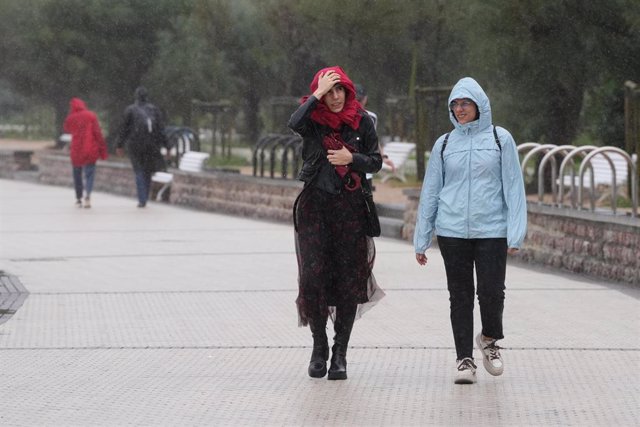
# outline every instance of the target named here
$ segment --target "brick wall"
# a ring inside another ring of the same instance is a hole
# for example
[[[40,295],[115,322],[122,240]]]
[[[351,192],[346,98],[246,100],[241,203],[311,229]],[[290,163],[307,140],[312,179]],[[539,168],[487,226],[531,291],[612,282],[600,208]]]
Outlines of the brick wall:
[[[522,258],[533,263],[547,265],[586,275],[619,281],[640,286],[640,219],[627,216],[618,216],[542,206],[530,203],[528,207],[528,231]]]
[[[593,277],[622,282],[640,286],[640,219],[627,216],[619,216],[528,204],[528,233],[524,246],[516,257],[535,264],[546,265]],[[174,171],[174,179],[169,198],[170,203],[208,211],[287,222],[292,220],[292,205],[301,188],[302,183],[291,180],[277,180],[219,172],[189,173]],[[128,162],[107,161],[98,163],[95,186],[96,190],[135,197],[134,175]],[[56,154],[39,154],[40,182],[57,185],[72,186],[71,166],[67,156]],[[407,198],[402,238],[412,242],[420,190],[409,189],[404,191]],[[1,172],[12,170],[11,156],[0,156],[0,176],[7,175]]]
[[[11,179],[15,178],[17,173],[27,171],[31,171],[35,169],[35,167],[32,163],[32,159],[33,151],[26,151],[0,150],[0,178]]]
[[[290,180],[278,180],[245,176],[234,173],[214,172],[192,173],[175,170],[170,170],[174,175],[169,194],[169,202],[173,204],[187,206],[202,210],[286,222],[292,220],[292,209],[293,203],[302,186],[302,182]],[[100,191],[135,197],[135,179],[129,162],[113,161],[98,161],[94,189]],[[73,182],[69,157],[57,154],[39,154],[39,181],[48,184],[72,187]]]
[[[170,202],[179,205],[184,205],[203,210],[250,217],[267,219],[291,223],[293,203],[303,185],[300,181],[268,179],[222,172],[188,173],[177,171],[174,174],[174,180],[171,187]]]
[[[101,191],[126,196],[135,197],[135,181],[132,169],[129,162],[119,161],[98,161],[94,185],[94,191]],[[73,187],[72,166],[68,155],[38,152],[39,174],[39,182],[46,184],[70,187]]]
[[[640,219],[624,216],[557,208],[529,203],[528,208],[528,225],[527,236],[523,247],[516,257],[535,264],[546,265],[576,273],[584,274],[593,277],[622,282],[640,286]],[[403,229],[403,238],[412,242],[419,197],[419,189],[404,190],[408,200],[405,213],[405,225]]]

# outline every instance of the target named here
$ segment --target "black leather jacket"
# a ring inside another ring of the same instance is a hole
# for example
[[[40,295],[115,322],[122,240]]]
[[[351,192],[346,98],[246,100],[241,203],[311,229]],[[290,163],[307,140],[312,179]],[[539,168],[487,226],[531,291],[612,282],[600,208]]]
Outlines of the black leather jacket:
[[[317,106],[318,100],[312,95],[293,113],[287,126],[303,138],[302,153],[303,165],[297,179],[304,181],[307,186],[312,180],[316,187],[333,194],[339,194],[343,188],[343,182],[335,170],[334,166],[329,163],[326,152],[322,145],[323,137],[332,131],[329,127],[314,122],[310,117],[311,113]],[[380,170],[382,163],[382,158],[379,151],[378,139],[372,119],[362,110],[362,118],[357,131],[346,125],[339,130],[343,141],[356,148],[357,152],[352,153],[353,159],[350,170],[358,172],[361,176],[363,185],[367,185],[364,173],[374,173]]]

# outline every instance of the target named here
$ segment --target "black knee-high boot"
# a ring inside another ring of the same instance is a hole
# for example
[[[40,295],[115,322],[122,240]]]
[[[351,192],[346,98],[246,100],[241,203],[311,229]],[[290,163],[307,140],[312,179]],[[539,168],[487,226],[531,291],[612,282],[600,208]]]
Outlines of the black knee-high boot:
[[[313,348],[308,370],[309,376],[315,378],[321,378],[325,376],[327,372],[327,361],[329,357],[329,351],[328,340],[326,330],[327,317],[316,313],[309,322],[309,325],[312,333],[313,341]]]
[[[349,341],[356,313],[357,306],[351,307],[339,307],[336,311],[336,320],[334,326],[335,333],[334,342],[332,349],[331,365],[328,372],[328,380],[342,380],[347,379],[347,366],[346,355]]]

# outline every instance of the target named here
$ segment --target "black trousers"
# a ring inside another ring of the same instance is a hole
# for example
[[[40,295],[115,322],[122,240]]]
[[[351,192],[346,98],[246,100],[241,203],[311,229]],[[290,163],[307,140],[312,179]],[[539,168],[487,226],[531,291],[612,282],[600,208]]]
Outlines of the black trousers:
[[[477,278],[477,292],[480,309],[483,335],[496,339],[504,339],[502,321],[504,305],[504,297],[507,249],[506,238],[471,239],[463,239],[438,236],[438,244],[444,260],[450,298],[450,316],[458,360],[468,357],[473,357],[473,347],[474,333],[473,328],[474,318],[473,314],[475,297],[474,292],[474,266]]]

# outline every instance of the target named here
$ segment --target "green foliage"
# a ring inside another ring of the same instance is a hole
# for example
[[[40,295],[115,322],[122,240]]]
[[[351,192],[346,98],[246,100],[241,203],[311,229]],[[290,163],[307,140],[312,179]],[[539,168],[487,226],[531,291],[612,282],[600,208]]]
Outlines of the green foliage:
[[[622,86],[612,78],[598,86],[594,86],[587,91],[585,97],[585,103],[580,121],[582,129],[593,138],[600,140],[602,145],[610,145],[625,149],[624,124],[624,91]]]
[[[573,145],[578,146],[582,146],[591,145],[598,146],[602,145],[601,141],[594,139],[594,138],[590,133],[586,132],[581,132],[583,133],[578,134],[574,140],[572,144]]]
[[[578,119],[584,106],[584,98],[590,88],[599,86],[604,77],[612,77],[615,85],[621,88],[624,80],[637,73],[637,59],[640,54],[640,42],[637,29],[629,22],[630,10],[638,11],[638,4],[624,0],[614,0],[606,2],[584,2],[577,0],[548,1],[544,0],[505,2],[495,0],[487,2],[490,8],[477,5],[480,21],[490,23],[481,29],[483,35],[472,40],[477,61],[482,54],[490,59],[491,67],[482,74],[490,83],[489,90],[500,93],[500,98],[492,97],[496,102],[498,117],[506,117],[498,121],[529,140],[540,140],[544,135],[551,143],[562,144],[570,143],[579,131]],[[485,43],[488,36],[494,43]]]
[[[587,138],[611,145],[621,146],[623,125],[621,89],[625,80],[640,81],[640,3],[633,0],[584,1],[578,0],[476,0],[462,1],[426,0],[204,0],[28,0],[2,0],[0,34],[0,77],[9,84],[8,94],[27,103],[50,105],[55,110],[58,126],[66,112],[70,96],[83,96],[91,108],[105,114],[109,128],[114,130],[123,108],[132,101],[133,90],[141,83],[149,87],[152,100],[168,113],[171,124],[191,124],[191,100],[209,101],[229,100],[239,112],[235,130],[255,142],[269,120],[281,120],[285,113],[274,114],[269,100],[281,96],[296,98],[306,94],[312,77],[321,66],[342,65],[352,78],[368,87],[369,108],[380,113],[381,124],[386,122],[385,99],[392,97],[405,100],[404,111],[411,111],[415,86],[450,86],[463,76],[475,76],[491,96],[495,122],[510,129],[518,141],[547,141],[559,144]],[[404,117],[409,126],[415,126],[411,117]],[[440,110],[445,118],[446,105]]]
[[[222,156],[210,157],[208,161],[208,165],[212,167],[240,167],[249,166],[250,162],[244,156],[232,154],[231,156]]]

